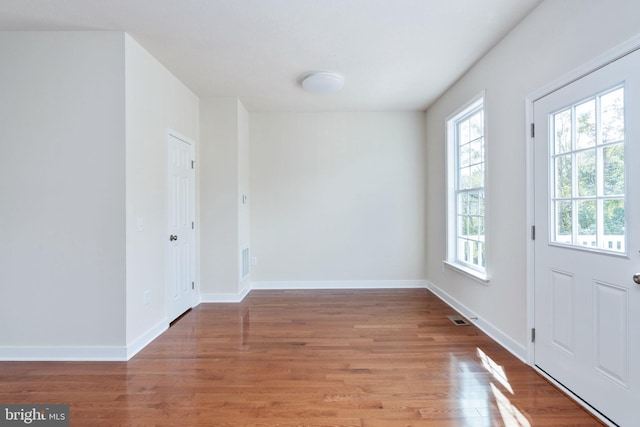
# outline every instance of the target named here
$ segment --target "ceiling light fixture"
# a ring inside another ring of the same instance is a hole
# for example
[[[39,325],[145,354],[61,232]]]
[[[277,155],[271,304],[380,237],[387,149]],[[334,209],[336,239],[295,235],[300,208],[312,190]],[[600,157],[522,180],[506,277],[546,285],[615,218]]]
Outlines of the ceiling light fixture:
[[[304,78],[302,82],[302,87],[308,92],[321,94],[338,92],[344,86],[344,77],[341,75],[333,72],[323,71],[311,73]]]

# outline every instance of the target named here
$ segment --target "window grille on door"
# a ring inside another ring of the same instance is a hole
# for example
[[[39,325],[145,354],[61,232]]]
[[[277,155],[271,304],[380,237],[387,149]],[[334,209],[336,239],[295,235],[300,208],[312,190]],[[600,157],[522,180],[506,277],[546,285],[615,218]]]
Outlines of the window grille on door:
[[[550,157],[551,184],[550,216],[554,225],[551,229],[551,241],[558,244],[621,253],[626,252],[625,237],[625,152],[624,87],[618,86],[551,114]]]

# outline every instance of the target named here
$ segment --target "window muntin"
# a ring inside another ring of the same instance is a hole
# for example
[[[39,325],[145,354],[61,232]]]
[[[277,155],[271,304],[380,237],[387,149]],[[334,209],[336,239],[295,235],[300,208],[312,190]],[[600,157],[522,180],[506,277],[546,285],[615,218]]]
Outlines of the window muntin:
[[[625,220],[625,159],[624,87],[619,86],[577,103],[551,114],[550,161],[550,216],[552,223],[550,239],[553,243],[617,253],[626,253]]]
[[[450,160],[448,165],[450,182],[449,203],[450,212],[448,216],[450,223],[448,227],[448,263],[479,273],[479,277],[484,279],[486,274],[485,211],[485,123],[483,99],[482,97],[448,121],[448,139]]]

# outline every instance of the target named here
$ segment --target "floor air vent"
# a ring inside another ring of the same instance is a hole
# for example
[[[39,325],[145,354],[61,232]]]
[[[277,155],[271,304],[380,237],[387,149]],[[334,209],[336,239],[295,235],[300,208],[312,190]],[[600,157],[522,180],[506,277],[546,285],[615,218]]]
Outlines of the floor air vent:
[[[470,325],[470,323],[465,319],[458,315],[449,315],[447,316],[455,325],[462,326]]]

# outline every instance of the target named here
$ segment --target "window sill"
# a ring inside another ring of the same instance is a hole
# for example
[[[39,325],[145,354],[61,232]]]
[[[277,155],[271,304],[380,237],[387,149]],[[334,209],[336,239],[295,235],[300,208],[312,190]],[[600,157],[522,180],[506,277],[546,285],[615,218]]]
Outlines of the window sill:
[[[442,260],[443,264],[448,268],[461,274],[481,284],[486,286],[489,284],[490,280],[487,274],[479,272],[470,268],[463,266],[459,264],[453,263],[446,260]]]

